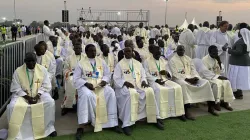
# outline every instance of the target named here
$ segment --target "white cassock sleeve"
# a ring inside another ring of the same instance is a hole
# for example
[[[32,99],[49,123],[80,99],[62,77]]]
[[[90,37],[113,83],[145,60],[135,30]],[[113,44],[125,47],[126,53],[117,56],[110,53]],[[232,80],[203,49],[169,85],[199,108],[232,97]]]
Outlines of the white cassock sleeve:
[[[60,54],[63,59],[64,61],[67,56],[67,50],[65,48],[61,47],[61,54]]]
[[[87,81],[86,81],[82,78],[83,74],[83,71],[79,63],[78,63],[74,71],[73,78],[74,85],[76,89],[79,89],[87,83]]]
[[[54,35],[47,26],[44,26],[43,31],[46,36],[54,36]]]
[[[52,81],[52,79],[55,75],[56,71],[56,62],[55,58],[51,58],[53,59],[51,60],[49,68],[48,69],[49,77]]]
[[[149,69],[147,61],[146,60],[143,64],[143,66],[145,70],[147,81],[150,83],[154,83],[157,79],[157,78],[151,75]]]
[[[193,62],[191,60],[190,64],[191,70],[191,75],[192,77],[196,77],[200,78],[200,77],[197,71],[196,72],[196,68]]]
[[[141,63],[140,67],[141,77],[141,82],[145,81],[147,84],[147,78],[145,70],[142,65]]]
[[[110,83],[110,81],[112,73],[111,73],[109,68],[105,61],[103,60],[102,59],[103,71],[103,76],[102,80],[108,82],[106,83]]]
[[[125,82],[125,79],[124,81],[122,70],[119,64],[120,63],[118,63],[115,68],[114,70],[113,79],[116,87],[117,85],[118,88],[122,88]]]
[[[217,43],[217,38],[216,40],[217,36],[217,32],[218,31],[214,32],[210,39],[210,45],[214,45],[217,46],[217,47],[220,53],[221,51],[222,53],[222,47],[226,44],[221,45]],[[219,55],[220,55],[220,54],[219,53]]]
[[[38,90],[38,93],[42,94],[45,93],[49,93],[51,90],[52,89],[51,80],[49,77],[49,74],[45,68],[43,69],[44,75],[44,79],[41,86]]]

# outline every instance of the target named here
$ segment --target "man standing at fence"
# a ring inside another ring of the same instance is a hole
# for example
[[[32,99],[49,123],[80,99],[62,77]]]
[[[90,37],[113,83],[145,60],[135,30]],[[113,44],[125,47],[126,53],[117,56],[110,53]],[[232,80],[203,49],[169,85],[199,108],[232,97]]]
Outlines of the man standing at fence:
[[[12,41],[14,41],[14,38],[16,42],[17,30],[17,28],[14,24],[11,28],[12,37]]]
[[[49,26],[49,22],[50,21],[46,20],[44,22],[43,30],[44,36],[44,40],[45,42],[49,41],[49,37],[51,36],[55,36],[54,35],[50,30]]]
[[[51,84],[47,70],[42,66],[36,63],[37,59],[35,54],[30,52],[25,55],[25,64],[18,68],[16,70],[14,73],[10,90],[13,94],[11,101],[7,108],[7,115],[9,124],[8,135],[8,140],[20,139],[24,140],[31,139],[39,139],[44,138],[48,136],[55,137],[57,134],[54,127],[55,117],[55,103],[50,94],[49,93],[51,89]]]

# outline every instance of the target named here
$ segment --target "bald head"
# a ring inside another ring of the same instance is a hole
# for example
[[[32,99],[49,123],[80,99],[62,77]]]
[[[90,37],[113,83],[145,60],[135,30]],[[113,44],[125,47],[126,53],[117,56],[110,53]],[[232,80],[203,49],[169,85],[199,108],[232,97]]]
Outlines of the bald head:
[[[25,58],[24,61],[28,69],[34,69],[36,64],[37,58],[36,59],[36,54],[32,52],[29,52],[25,54]]]

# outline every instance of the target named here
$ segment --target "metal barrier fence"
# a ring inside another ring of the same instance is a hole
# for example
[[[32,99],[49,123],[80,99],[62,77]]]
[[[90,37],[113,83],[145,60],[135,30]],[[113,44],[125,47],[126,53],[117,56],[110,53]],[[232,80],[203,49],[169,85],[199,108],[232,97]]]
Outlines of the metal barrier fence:
[[[34,37],[23,41],[19,41],[14,43],[8,44],[5,46],[1,48],[0,61],[0,116],[3,114],[6,108],[6,107],[10,100],[12,93],[10,93],[10,86],[12,78],[12,76],[16,68],[22,65],[24,60],[25,54],[25,53],[29,52],[33,52],[35,44],[43,39],[43,35],[41,34],[38,35]],[[39,41],[37,40],[40,39]]]

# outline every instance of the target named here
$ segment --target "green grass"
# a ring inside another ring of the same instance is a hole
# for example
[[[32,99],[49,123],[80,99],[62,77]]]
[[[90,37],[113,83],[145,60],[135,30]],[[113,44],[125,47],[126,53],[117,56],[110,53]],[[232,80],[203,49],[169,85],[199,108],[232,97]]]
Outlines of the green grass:
[[[241,112],[237,112],[221,114],[219,117],[210,116],[206,116],[198,117],[196,121],[192,121],[182,122],[180,120],[176,119],[165,120],[165,130],[161,131],[157,129],[153,125],[147,124],[138,124],[133,127],[132,136],[126,136],[123,134],[117,134],[110,130],[105,130],[101,132],[97,133],[89,132],[84,133],[83,140],[250,140],[250,111],[243,111]],[[44,140],[74,140],[74,134],[69,136],[62,136],[54,138],[48,138]]]

